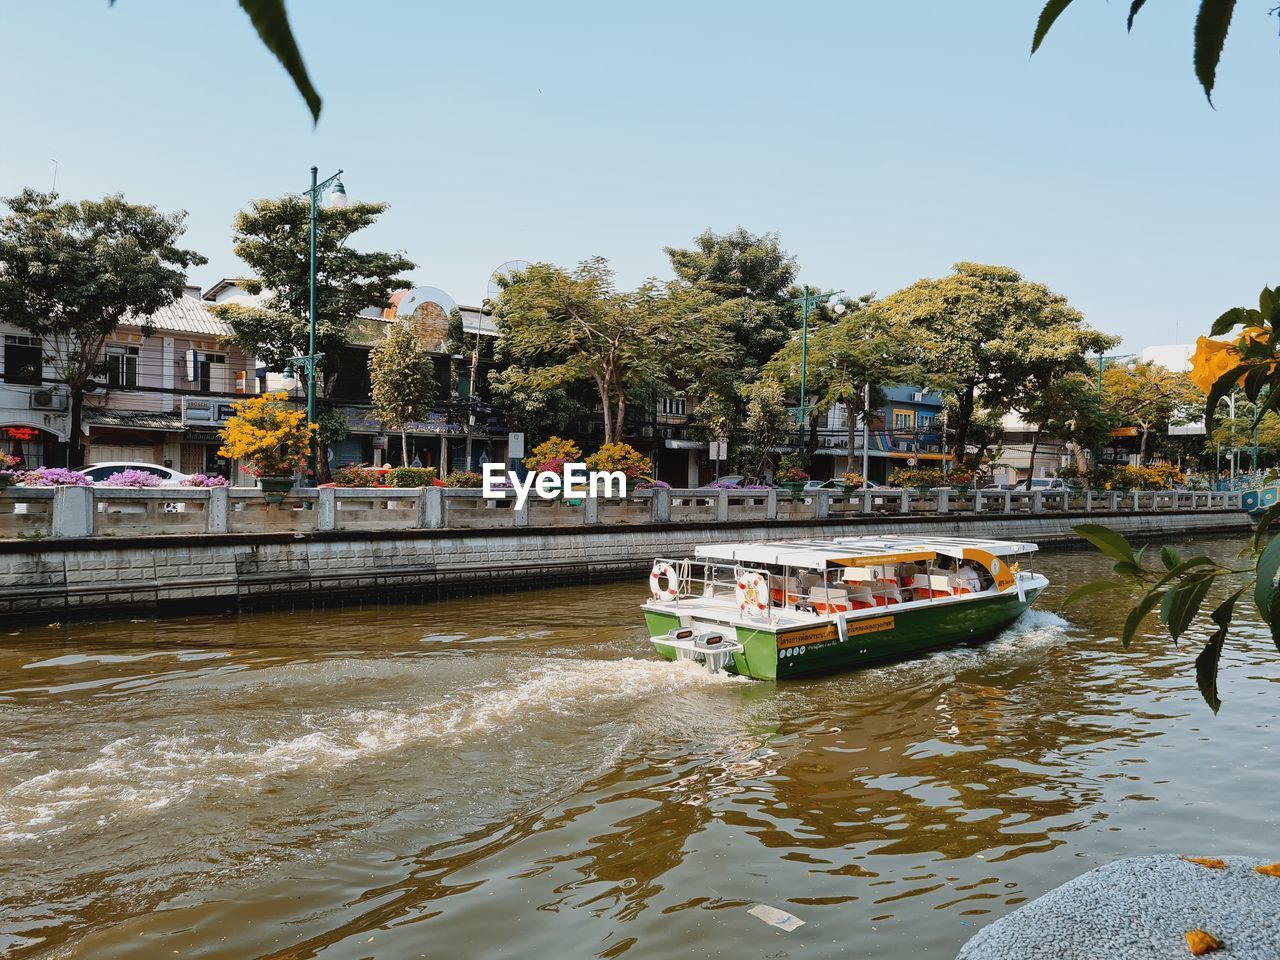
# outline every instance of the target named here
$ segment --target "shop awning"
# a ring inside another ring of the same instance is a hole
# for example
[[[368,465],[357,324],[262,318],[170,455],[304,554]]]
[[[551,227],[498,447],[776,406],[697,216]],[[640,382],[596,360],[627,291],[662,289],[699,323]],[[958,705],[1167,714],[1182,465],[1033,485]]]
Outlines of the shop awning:
[[[698,441],[681,439],[666,439],[663,441],[664,447],[671,449],[696,450],[704,450],[708,448],[707,443]]]
[[[82,422],[82,430],[87,435],[90,427],[181,433],[184,429],[180,414],[176,412],[119,410],[87,408],[83,411]]]

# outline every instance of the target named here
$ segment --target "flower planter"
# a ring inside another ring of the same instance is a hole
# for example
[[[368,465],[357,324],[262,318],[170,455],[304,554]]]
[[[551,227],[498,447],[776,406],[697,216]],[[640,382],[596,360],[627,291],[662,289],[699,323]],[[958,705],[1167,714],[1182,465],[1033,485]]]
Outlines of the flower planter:
[[[283,502],[289,492],[294,487],[295,479],[292,475],[285,477],[258,477],[260,487],[263,491],[264,499],[268,504],[279,504]]]
[[[780,486],[785,490],[789,491],[793,500],[799,500],[806,484],[802,481],[781,482]]]
[[[0,491],[1,491],[15,483],[15,478],[12,473],[0,472]]]

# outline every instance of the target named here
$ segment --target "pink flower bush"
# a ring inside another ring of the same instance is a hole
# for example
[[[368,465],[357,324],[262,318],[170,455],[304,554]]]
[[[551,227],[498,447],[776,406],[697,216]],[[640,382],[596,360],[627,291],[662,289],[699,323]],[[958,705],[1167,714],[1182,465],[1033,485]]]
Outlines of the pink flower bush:
[[[157,487],[161,485],[161,479],[150,472],[134,469],[127,469],[112,474],[102,481],[100,485],[111,487],[119,487],[142,488]]]
[[[21,484],[28,486],[93,486],[93,481],[83,473],[59,467],[40,467],[18,475]]]
[[[180,481],[180,485],[185,487],[206,488],[216,488],[227,487],[230,485],[228,480],[224,477],[217,475],[207,475],[200,473],[188,476]]]

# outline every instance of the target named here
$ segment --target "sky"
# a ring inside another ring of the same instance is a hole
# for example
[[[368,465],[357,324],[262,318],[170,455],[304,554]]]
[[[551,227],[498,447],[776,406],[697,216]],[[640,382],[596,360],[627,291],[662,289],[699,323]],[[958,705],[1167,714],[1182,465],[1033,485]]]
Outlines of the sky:
[[[289,14],[324,107],[318,124],[232,0],[3,0],[0,4],[0,196],[52,185],[56,158],[58,193],[74,199],[113,193],[189,214],[185,243],[210,258],[190,279],[203,285],[243,272],[232,251],[230,221],[249,199],[305,191],[313,163],[323,177],[340,168],[350,198],[388,202],[387,214],[356,241],[367,249],[401,249],[418,264],[413,281],[442,288],[463,304],[480,301],[493,268],[513,258],[570,265],[595,254],[610,258],[623,285],[671,275],[663,246],[686,245],[703,229],[778,232],[808,284],[884,295],[963,260],[1007,264],[1063,294],[1098,328],[1125,336],[1124,348],[1194,340],[1226,307],[1255,302],[1261,286],[1280,281],[1275,260],[1280,126],[1274,122],[1280,46],[1272,0],[1239,3],[1210,108],[1190,68],[1195,0],[1150,3],[1126,35],[1126,4],[1079,0],[1061,18],[1039,53],[1028,56],[1039,0],[863,0],[578,2],[429,2],[425,0],[292,0]]]

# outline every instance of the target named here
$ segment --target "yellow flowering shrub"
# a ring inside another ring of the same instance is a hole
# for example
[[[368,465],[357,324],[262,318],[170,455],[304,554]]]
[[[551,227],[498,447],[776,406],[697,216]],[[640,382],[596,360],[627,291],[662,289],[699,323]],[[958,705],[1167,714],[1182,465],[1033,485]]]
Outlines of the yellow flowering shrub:
[[[554,436],[535,447],[530,455],[523,460],[524,466],[532,470],[544,469],[545,464],[553,463],[552,469],[557,471],[566,462],[581,462],[582,457],[581,448],[572,440]]]
[[[250,472],[259,477],[275,477],[290,476],[304,464],[317,424],[307,424],[305,411],[288,405],[286,392],[274,392],[238,401],[233,406],[234,414],[221,431],[222,443],[219,456],[244,459],[251,465]]]
[[[648,474],[652,468],[649,458],[628,444],[620,442],[604,444],[598,451],[587,458],[585,462],[588,469],[596,471],[621,471],[631,480]]]

